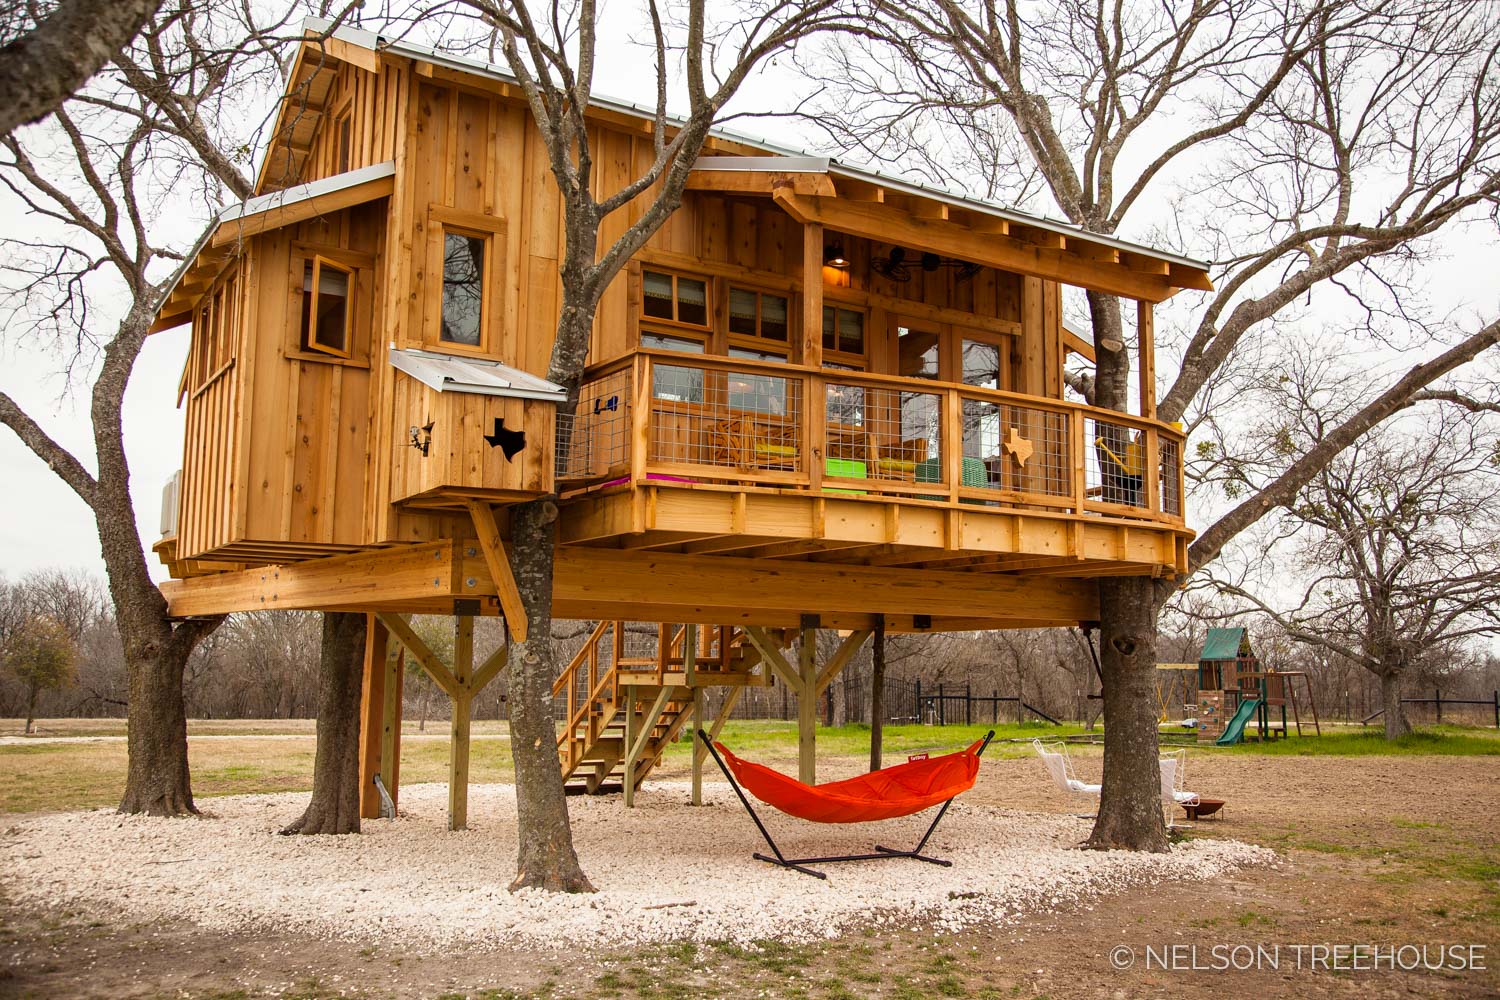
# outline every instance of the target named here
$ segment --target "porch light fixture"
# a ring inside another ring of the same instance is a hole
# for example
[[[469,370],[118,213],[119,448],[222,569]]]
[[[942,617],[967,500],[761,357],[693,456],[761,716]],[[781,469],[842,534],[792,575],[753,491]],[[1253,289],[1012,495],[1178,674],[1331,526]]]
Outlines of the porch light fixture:
[[[825,245],[824,266],[842,269],[850,267],[850,262],[845,256],[841,241],[835,241]]]
[[[877,273],[891,280],[902,282],[910,280],[917,269],[930,273],[945,269],[953,270],[960,281],[972,279],[981,269],[981,265],[952,258],[946,258],[932,252],[923,252],[913,261],[910,253],[904,247],[894,246],[886,257],[874,257],[870,265]]]

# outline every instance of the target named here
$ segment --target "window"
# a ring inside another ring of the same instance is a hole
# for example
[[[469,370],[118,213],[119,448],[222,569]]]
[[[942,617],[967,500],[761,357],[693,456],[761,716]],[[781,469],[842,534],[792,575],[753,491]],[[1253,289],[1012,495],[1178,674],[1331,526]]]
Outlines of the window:
[[[979,387],[998,390],[1002,388],[1002,373],[1001,350],[998,344],[964,338],[961,343],[961,379],[964,384]]]
[[[752,337],[784,343],[788,341],[788,299],[784,296],[741,288],[730,288],[728,300],[728,333],[735,336]]]
[[[684,353],[701,354],[705,353],[705,346],[701,341],[652,333],[641,333],[641,348],[672,351]]]
[[[352,134],[351,116],[346,112],[339,120],[337,128],[337,172],[342,173],[350,170],[351,164]]]
[[[865,355],[865,337],[864,333],[865,317],[863,312],[836,306],[823,306],[823,350],[847,354]]]
[[[304,264],[303,281],[304,305],[301,320],[300,346],[302,350],[316,352],[346,359],[350,357],[350,298],[353,274],[351,269],[320,256],[315,256]]]
[[[477,348],[482,346],[484,326],[484,276],[489,236],[445,229],[443,236],[442,285],[439,338],[441,342]]]
[[[642,272],[643,314],[647,318],[665,320],[693,326],[707,327],[709,323],[707,281],[654,270],[646,270]]]
[[[727,374],[727,387],[728,403],[731,408],[778,415],[786,414],[787,379],[748,371],[732,371]],[[783,355],[748,349],[732,347],[728,350],[728,357],[773,362],[785,362]]]
[[[936,380],[940,379],[940,351],[941,337],[938,333],[898,327],[898,338],[899,374],[904,377]]]

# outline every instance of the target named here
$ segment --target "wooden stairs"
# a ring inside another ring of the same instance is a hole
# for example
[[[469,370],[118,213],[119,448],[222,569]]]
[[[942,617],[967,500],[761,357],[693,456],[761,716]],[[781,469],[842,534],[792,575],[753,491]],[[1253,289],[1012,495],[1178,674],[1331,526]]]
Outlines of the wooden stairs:
[[[737,626],[670,626],[606,620],[598,622],[584,645],[553,684],[553,697],[565,699],[566,715],[557,741],[565,785],[571,793],[594,794],[624,790],[629,800],[691,720],[703,687],[718,685],[731,688],[710,730],[716,734],[744,686],[770,684],[771,671],[762,666],[762,655]],[[770,631],[771,638],[783,648],[797,635],[794,630]]]

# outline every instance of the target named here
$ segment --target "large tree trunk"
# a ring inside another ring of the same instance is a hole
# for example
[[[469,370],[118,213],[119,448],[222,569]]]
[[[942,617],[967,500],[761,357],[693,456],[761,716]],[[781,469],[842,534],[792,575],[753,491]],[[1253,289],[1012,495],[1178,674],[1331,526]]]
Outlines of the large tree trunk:
[[[39,690],[39,684],[31,683],[28,688],[27,709],[24,733],[29,735],[34,732],[35,711]]]
[[[554,891],[587,892],[595,891],[581,869],[573,845],[559,758],[551,690],[557,671],[551,637],[551,606],[557,509],[551,500],[541,500],[511,507],[512,567],[528,617],[528,641],[512,644],[509,658],[510,730],[515,769],[518,826],[517,874],[510,891],[535,887]]]
[[[1399,667],[1388,667],[1380,676],[1385,739],[1393,741],[1412,733],[1413,729],[1402,704],[1402,673]]]
[[[1103,787],[1096,823],[1086,845],[1090,848],[1166,852],[1168,843],[1162,810],[1157,719],[1151,708],[1154,695],[1157,605],[1154,584],[1150,578],[1100,579],[1100,658],[1103,677],[1104,759]]]
[[[325,613],[323,617],[320,662],[319,702],[312,799],[301,817],[280,831],[284,834],[344,834],[360,832],[359,795],[360,710],[367,625],[365,613]]]
[[[129,686],[127,710],[127,780],[119,811],[157,816],[196,814],[190,780],[182,675],[192,646],[171,642],[165,622],[160,625],[154,641],[142,642],[139,631],[122,622]]]

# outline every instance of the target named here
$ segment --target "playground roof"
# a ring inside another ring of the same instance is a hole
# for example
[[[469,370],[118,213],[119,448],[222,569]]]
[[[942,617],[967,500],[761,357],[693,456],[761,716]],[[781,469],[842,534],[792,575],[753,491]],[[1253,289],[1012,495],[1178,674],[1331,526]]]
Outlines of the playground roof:
[[[1241,648],[1249,652],[1248,642],[1245,628],[1209,628],[1199,659],[1204,660],[1231,660],[1239,657]]]

